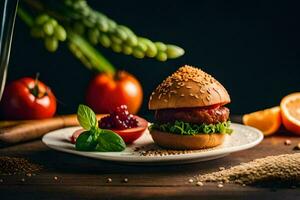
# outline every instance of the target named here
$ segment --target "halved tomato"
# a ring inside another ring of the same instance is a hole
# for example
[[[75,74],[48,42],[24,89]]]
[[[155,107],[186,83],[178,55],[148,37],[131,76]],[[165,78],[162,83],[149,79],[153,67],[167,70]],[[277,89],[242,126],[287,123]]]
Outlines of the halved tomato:
[[[85,131],[85,130],[81,128],[81,129],[76,130],[72,135],[70,138],[71,143],[74,144],[75,144],[77,139],[81,133]]]
[[[141,137],[144,132],[147,128],[148,126],[148,122],[144,119],[135,115],[134,116],[138,121],[139,126],[135,128],[131,128],[122,130],[110,129],[114,132],[121,136],[124,141],[124,142],[128,144],[133,142],[140,137]]]
[[[148,126],[148,121],[147,121],[144,119],[135,115],[133,116],[138,120],[138,124],[139,126],[135,128],[131,128],[122,130],[114,129],[109,129],[121,136],[125,143],[129,144],[133,142],[143,135]],[[84,129],[78,129],[80,130],[76,130],[70,138],[71,142],[71,143],[75,144],[76,142],[76,140],[83,131],[84,133]]]

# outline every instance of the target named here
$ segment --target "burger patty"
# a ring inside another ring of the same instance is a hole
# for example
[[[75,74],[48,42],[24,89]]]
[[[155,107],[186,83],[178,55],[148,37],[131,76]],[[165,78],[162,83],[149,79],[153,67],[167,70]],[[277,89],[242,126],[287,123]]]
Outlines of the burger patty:
[[[162,123],[173,122],[177,120],[197,124],[215,124],[219,122],[225,122],[228,120],[229,116],[229,109],[225,107],[221,106],[222,107],[210,108],[188,108],[172,109],[168,109],[156,110],[155,113],[155,120]]]

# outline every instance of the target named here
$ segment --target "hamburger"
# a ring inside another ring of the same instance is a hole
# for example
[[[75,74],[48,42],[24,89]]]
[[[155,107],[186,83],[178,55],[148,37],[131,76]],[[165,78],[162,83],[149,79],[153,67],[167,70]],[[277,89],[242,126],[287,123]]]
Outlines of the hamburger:
[[[215,147],[223,143],[226,134],[231,134],[229,115],[229,109],[224,106],[230,102],[230,97],[225,88],[215,79],[210,75],[199,69],[191,66],[186,65],[181,67],[174,73],[168,77],[152,92],[148,105],[149,109],[155,111],[154,122],[149,128],[152,137],[155,143],[164,148],[173,149],[187,149],[191,150]]]

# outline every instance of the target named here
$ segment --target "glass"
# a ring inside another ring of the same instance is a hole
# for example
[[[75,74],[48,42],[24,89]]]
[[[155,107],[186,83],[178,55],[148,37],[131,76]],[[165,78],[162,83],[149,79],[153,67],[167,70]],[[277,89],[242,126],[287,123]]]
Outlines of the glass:
[[[0,101],[2,96],[5,85],[6,78],[8,65],[9,61],[12,38],[15,20],[18,3],[18,0],[0,0],[1,8],[0,10],[2,10],[1,17],[0,43]]]

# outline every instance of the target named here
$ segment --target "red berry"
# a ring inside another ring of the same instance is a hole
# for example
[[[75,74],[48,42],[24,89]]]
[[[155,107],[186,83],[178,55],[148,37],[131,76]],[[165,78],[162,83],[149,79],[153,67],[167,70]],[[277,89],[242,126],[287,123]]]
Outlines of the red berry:
[[[121,105],[121,106],[116,108],[113,112],[110,113],[110,115],[103,118],[99,121],[99,126],[100,128],[104,128],[121,129],[119,130],[130,128],[138,127],[138,122],[134,117],[132,114],[130,114],[126,105]]]

